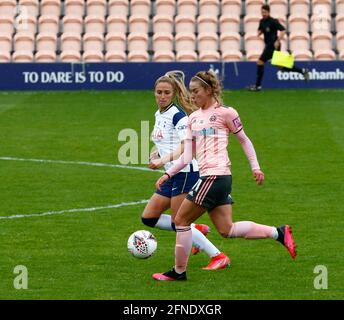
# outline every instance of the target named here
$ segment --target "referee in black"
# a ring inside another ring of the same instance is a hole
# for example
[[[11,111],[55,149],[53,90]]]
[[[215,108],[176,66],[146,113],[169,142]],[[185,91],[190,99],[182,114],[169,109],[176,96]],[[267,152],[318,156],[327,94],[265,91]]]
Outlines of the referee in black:
[[[263,79],[264,73],[264,64],[268,61],[272,59],[273,54],[274,50],[281,50],[281,41],[285,34],[285,28],[280,24],[278,20],[271,17],[270,14],[270,5],[263,5],[261,8],[262,19],[260,21],[258,31],[258,36],[264,34],[265,47],[263,52],[259,58],[257,62],[257,69],[256,84],[249,87],[248,89],[251,91],[259,91],[262,89],[261,84]],[[297,72],[303,74],[305,80],[307,81],[309,78],[309,71],[304,68],[298,68],[294,66],[292,68],[288,68],[282,67],[281,70],[289,72]]]

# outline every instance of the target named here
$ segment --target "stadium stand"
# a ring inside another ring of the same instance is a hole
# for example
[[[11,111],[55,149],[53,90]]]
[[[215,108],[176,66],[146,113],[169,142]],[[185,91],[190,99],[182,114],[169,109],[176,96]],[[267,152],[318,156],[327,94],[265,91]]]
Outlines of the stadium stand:
[[[47,62],[112,61],[120,62],[133,61],[225,61],[253,61],[257,59],[263,45],[262,38],[257,38],[257,27],[261,17],[260,8],[262,4],[267,3],[271,5],[271,15],[277,18],[288,29],[281,50],[290,50],[297,60],[325,60],[344,59],[344,0],[247,0],[243,1],[237,0],[105,0],[1,0],[0,5],[0,62]]]

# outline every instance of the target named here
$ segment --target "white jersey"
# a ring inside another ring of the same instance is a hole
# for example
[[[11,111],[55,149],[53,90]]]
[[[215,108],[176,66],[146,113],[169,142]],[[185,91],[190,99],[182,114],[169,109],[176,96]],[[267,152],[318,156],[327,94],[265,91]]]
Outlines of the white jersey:
[[[155,123],[153,131],[151,137],[157,149],[160,156],[161,157],[171,153],[179,147],[181,142],[186,138],[186,132],[188,117],[185,112],[173,103],[165,109],[162,113],[158,110],[155,114]],[[197,162],[194,158],[193,161],[183,169],[180,171],[182,172],[199,171]],[[173,161],[172,161],[165,164],[164,168],[167,170],[173,165]]]

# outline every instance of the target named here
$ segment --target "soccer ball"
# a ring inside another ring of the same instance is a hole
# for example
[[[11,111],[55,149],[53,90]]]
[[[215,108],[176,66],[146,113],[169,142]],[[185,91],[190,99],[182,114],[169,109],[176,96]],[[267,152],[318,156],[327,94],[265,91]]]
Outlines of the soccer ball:
[[[157,248],[157,241],[153,234],[151,232],[144,230],[139,230],[130,235],[129,239],[127,244],[128,250],[133,256],[137,258],[144,259],[151,257],[153,255]]]

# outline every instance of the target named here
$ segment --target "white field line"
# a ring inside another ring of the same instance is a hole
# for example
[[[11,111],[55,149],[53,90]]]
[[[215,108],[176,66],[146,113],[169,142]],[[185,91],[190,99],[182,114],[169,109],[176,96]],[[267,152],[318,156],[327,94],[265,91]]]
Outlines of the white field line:
[[[77,161],[56,160],[42,159],[19,158],[15,157],[0,157],[0,160],[11,161],[15,161],[34,162],[47,163],[66,164],[81,165],[90,166],[103,167],[118,168],[136,170],[155,172],[163,172],[165,171],[159,170],[153,170],[148,168],[136,166],[120,165],[105,163],[104,163]]]
[[[138,205],[147,203],[150,200],[139,200],[141,201],[131,202],[127,202],[105,206],[96,207],[90,208],[78,208],[66,210],[56,211],[51,211],[42,213],[30,214],[26,214],[6,216],[0,216],[0,220],[5,219],[18,219],[23,218],[38,217],[56,215],[60,215],[65,213],[86,212],[91,212],[99,210],[108,209],[120,208],[121,207]]]

